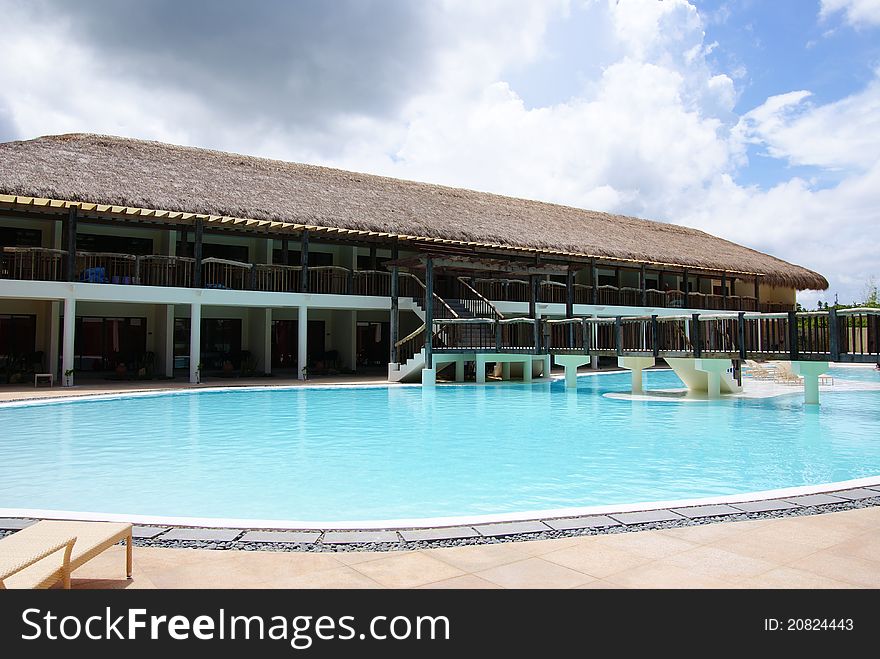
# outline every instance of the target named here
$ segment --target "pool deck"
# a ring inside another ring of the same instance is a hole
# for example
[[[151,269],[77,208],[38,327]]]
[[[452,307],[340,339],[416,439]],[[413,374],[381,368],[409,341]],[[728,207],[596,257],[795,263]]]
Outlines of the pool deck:
[[[799,517],[705,524],[698,526],[605,535],[392,552],[311,553],[228,551],[135,547],[133,580],[123,578],[124,547],[112,548],[73,573],[73,588],[454,588],[880,588],[880,506]]]

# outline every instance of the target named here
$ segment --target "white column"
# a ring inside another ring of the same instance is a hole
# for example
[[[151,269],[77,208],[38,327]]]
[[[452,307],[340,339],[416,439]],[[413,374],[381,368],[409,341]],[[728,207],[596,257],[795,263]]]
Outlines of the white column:
[[[298,321],[298,350],[297,357],[298,379],[302,380],[306,380],[306,372],[308,356],[307,355],[307,332],[308,328],[307,315],[307,306],[303,305],[298,307],[298,311],[297,315]]]
[[[465,363],[463,359],[460,359],[455,362],[455,382],[463,382],[465,378]]]
[[[195,384],[200,383],[200,355],[201,339],[200,335],[201,325],[201,302],[195,302],[191,304],[190,327],[190,335],[189,382]]]
[[[523,363],[523,381],[526,383],[531,383],[533,379],[533,363],[531,358],[527,358]]]
[[[267,375],[271,375],[272,355],[272,309],[267,307],[264,311],[265,319],[263,338],[263,372]]]
[[[577,385],[577,368],[589,363],[590,357],[583,355],[555,355],[554,359],[557,366],[563,366],[565,370],[565,376],[566,388],[576,389]]]
[[[501,365],[501,376],[502,380],[506,381],[510,380],[511,376],[511,365],[509,361],[504,361]]]
[[[475,359],[476,363],[476,382],[479,383],[485,384],[486,380],[486,363],[485,356],[481,354],[477,354]]]
[[[721,392],[721,373],[714,371],[708,371],[707,374],[708,378],[707,383],[707,396],[711,399],[716,399],[720,398]]]
[[[155,335],[155,349],[158,359],[158,372],[169,378],[173,376],[174,360],[174,305],[156,305]]]
[[[819,387],[818,380],[819,376],[827,372],[829,366],[829,362],[817,362],[795,361],[791,363],[793,372],[798,375],[802,376],[804,380],[804,395],[806,404],[815,405],[819,405]]]
[[[618,357],[618,366],[622,368],[630,369],[632,379],[631,394],[639,394],[643,393],[643,380],[642,373],[643,369],[651,367],[656,363],[654,357],[639,357],[634,356],[630,357]]]
[[[74,298],[67,298],[64,302],[63,338],[62,343],[62,380],[63,386],[73,386],[74,378],[73,374],[74,362],[75,313],[76,303]],[[69,376],[64,374],[69,372]]]
[[[551,356],[548,354],[543,356],[543,367],[542,378],[549,378],[551,375]]]
[[[47,371],[52,373],[56,382],[61,382],[58,371],[59,357],[59,341],[61,330],[61,301],[51,301],[49,304],[49,315],[48,330],[49,334],[47,343],[48,349],[48,354]]]

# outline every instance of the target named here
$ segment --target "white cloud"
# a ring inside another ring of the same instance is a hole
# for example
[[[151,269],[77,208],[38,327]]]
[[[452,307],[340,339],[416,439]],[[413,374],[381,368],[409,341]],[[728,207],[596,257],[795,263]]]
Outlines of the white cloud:
[[[820,16],[824,19],[840,11],[844,12],[846,22],[855,27],[876,26],[880,25],[880,0],[821,0]]]
[[[842,169],[850,168],[861,169],[869,168],[876,164],[880,150],[880,77],[875,77],[864,90],[835,102],[816,107],[809,104],[810,92],[798,91],[771,97],[765,103],[744,115],[738,128],[744,139],[764,144],[772,157],[787,159],[793,165],[811,165],[825,168]]]

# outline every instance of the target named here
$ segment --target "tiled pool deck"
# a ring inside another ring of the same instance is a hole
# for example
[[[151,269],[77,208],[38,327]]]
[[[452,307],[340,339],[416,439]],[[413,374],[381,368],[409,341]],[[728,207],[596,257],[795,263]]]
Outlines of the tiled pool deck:
[[[144,547],[135,547],[133,581],[123,579],[124,549],[118,545],[74,572],[73,588],[624,588],[880,588],[880,507],[874,506],[833,513],[772,519],[714,523],[648,531],[393,552],[343,552],[303,553],[229,550],[221,551]]]

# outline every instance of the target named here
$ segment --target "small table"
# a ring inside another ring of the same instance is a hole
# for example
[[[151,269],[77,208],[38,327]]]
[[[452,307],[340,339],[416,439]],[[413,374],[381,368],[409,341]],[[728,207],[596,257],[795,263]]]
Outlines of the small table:
[[[50,387],[54,386],[54,375],[51,373],[34,373],[34,386],[36,389],[41,381],[47,381]]]

